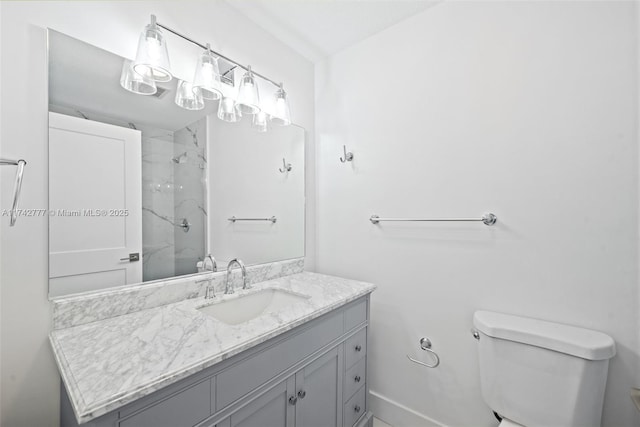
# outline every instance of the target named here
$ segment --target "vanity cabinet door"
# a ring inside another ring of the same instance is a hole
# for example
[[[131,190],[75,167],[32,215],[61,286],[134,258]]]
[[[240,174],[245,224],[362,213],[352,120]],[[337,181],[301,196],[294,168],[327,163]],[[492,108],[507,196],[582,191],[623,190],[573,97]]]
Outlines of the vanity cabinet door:
[[[293,427],[294,423],[294,414],[295,402],[294,398],[295,382],[294,377],[290,377],[251,402],[243,408],[230,416],[229,422],[225,421],[218,424],[219,426],[240,427]]]
[[[342,408],[342,346],[330,351],[298,372],[296,376],[296,384],[295,393],[297,398],[296,409],[296,427],[338,427],[342,416],[341,412]]]

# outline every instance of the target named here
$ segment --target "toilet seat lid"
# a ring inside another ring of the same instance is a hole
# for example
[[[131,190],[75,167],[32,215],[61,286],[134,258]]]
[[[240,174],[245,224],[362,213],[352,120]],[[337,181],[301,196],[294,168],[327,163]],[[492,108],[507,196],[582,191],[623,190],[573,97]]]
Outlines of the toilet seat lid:
[[[614,340],[604,333],[583,328],[530,318],[487,311],[475,311],[474,316],[474,326],[481,332],[488,336],[531,345],[556,351],[589,360],[602,360],[612,358],[616,353]]]

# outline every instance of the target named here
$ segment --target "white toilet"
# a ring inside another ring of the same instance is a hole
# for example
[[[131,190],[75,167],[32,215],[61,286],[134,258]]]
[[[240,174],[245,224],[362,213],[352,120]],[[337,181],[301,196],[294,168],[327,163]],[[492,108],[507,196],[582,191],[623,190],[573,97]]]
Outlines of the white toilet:
[[[601,417],[609,361],[615,354],[615,343],[611,337],[603,333],[586,329],[528,318],[486,311],[477,311],[474,315],[475,336],[479,341],[480,378],[483,398],[490,408],[502,418],[501,427],[519,426],[536,427],[600,427]]]

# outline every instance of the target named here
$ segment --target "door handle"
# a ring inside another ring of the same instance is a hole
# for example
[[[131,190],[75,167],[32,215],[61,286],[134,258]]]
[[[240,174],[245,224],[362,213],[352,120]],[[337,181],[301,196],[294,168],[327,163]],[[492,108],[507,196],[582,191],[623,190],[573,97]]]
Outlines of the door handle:
[[[130,253],[128,257],[122,258],[120,258],[120,261],[124,261],[135,262],[140,260],[140,254],[138,253]]]

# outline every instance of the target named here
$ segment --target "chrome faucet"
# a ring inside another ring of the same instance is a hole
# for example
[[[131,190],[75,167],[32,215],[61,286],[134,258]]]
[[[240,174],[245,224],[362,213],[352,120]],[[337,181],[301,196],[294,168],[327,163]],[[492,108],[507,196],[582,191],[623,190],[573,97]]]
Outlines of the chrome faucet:
[[[217,263],[214,257],[210,254],[209,254],[203,258],[203,270],[208,271],[217,272]],[[207,260],[209,260],[211,265],[211,269],[207,268]]]
[[[240,259],[234,258],[227,264],[226,283],[225,294],[233,294],[234,292],[233,284],[230,280],[231,270],[233,264],[237,264],[241,268],[243,281],[243,289],[248,289],[251,287],[247,285],[246,276],[246,269],[244,264]]]

